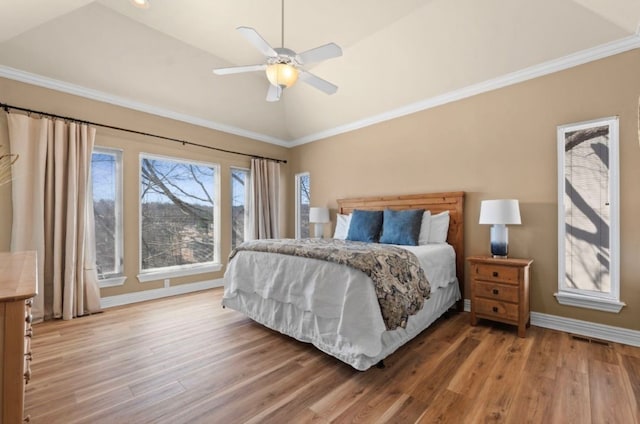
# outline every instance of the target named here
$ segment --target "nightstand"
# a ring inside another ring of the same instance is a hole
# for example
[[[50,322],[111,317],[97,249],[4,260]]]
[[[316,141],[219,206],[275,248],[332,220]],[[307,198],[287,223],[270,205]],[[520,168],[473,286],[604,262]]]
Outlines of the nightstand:
[[[496,259],[486,256],[472,256],[467,258],[470,264],[471,286],[471,325],[476,326],[478,318],[482,318],[518,326],[518,337],[525,337],[525,332],[530,320],[529,289],[529,270],[533,259]]]

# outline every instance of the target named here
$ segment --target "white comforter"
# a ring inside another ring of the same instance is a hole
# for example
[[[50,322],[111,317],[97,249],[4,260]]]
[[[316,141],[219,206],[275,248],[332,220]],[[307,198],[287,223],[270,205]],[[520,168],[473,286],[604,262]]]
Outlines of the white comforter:
[[[346,266],[320,260],[240,250],[229,264],[225,276],[224,305],[242,312],[262,324],[306,342],[310,342],[320,349],[360,369],[361,357],[378,358],[385,348],[382,334],[387,332],[380,311],[372,281],[364,273]],[[457,281],[455,275],[455,253],[450,245],[441,244],[414,247],[400,246],[409,249],[417,256],[431,285],[432,292]],[[414,325],[410,317],[409,326]],[[405,329],[399,329],[404,335]]]

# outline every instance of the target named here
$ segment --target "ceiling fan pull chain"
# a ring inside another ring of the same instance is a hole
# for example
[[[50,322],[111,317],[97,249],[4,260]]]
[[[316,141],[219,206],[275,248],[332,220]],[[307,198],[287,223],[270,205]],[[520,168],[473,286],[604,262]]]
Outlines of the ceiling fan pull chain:
[[[284,0],[282,0],[281,3],[281,47],[284,48]]]

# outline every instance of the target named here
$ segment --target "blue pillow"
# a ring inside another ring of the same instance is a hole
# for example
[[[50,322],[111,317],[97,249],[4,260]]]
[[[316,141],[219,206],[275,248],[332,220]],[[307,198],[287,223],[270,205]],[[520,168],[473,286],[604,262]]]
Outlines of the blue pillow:
[[[353,211],[347,237],[347,240],[377,243],[382,226],[383,216],[383,211],[373,211],[357,210],[357,209]]]
[[[388,209],[384,209],[382,235],[379,243],[403,245],[418,245],[420,231],[424,210],[419,209],[395,211]]]

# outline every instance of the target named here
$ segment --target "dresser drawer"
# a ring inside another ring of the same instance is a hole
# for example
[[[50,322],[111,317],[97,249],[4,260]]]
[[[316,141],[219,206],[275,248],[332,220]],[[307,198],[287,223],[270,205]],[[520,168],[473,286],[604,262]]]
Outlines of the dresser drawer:
[[[510,302],[518,303],[519,299],[519,287],[515,285],[502,284],[482,281],[474,281],[474,296]]]
[[[478,263],[475,267],[473,278],[488,281],[505,282],[507,283],[518,284],[519,280],[519,268],[501,265]]]
[[[495,318],[500,320],[513,321],[518,322],[518,305],[516,304],[505,302],[479,298],[475,298],[475,310],[477,314]]]

